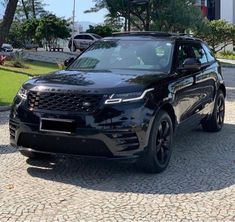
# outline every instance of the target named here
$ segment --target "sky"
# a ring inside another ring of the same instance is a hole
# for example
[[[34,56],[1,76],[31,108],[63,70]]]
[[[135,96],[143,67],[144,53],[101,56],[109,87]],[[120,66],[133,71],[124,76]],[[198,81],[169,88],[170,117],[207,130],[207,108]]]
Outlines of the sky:
[[[96,13],[89,13],[85,14],[84,11],[90,9],[94,4],[93,0],[76,0],[76,21],[88,21],[94,23],[101,23],[104,21],[104,17],[107,11],[103,10]],[[58,16],[67,18],[72,17],[73,5],[73,0],[44,0],[45,4],[47,4],[46,9],[54,13]]]
[[[103,23],[106,12],[105,10],[102,10],[96,13],[89,13],[85,14],[84,11],[90,9],[94,4],[93,0],[76,0],[76,21],[88,21],[94,23]],[[57,15],[58,16],[67,18],[72,17],[73,5],[73,0],[44,0],[45,4],[47,4],[46,9],[47,10]],[[4,9],[2,5],[0,3],[0,18],[2,18],[3,17]]]

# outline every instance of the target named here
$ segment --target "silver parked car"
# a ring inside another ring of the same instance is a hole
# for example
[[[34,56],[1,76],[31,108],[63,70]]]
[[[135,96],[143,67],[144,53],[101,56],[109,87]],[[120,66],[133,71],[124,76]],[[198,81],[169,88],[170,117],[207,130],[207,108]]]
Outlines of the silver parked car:
[[[82,51],[86,49],[92,44],[96,41],[100,40],[102,37],[96,34],[92,33],[82,33],[77,35],[74,37],[73,46],[72,43],[72,37],[70,40],[68,46],[71,52],[72,51],[76,51],[78,49]]]
[[[11,44],[3,43],[0,49],[0,51],[7,52],[13,52],[13,46]]]

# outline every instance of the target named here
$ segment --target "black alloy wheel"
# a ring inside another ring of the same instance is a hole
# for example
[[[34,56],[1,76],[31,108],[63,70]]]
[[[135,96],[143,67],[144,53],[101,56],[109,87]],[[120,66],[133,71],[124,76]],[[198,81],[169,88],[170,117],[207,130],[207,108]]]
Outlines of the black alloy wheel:
[[[222,128],[222,127],[224,123],[225,109],[224,99],[221,95],[218,99],[217,104],[216,110],[217,118],[217,123],[220,128]]]
[[[213,112],[209,118],[208,118],[202,122],[202,126],[205,131],[212,132],[216,132],[220,131],[223,127],[224,123],[225,111],[225,97],[222,91],[220,90],[219,90],[216,98]]]
[[[172,121],[169,115],[166,111],[161,110],[155,120],[152,128],[148,146],[141,162],[140,163],[146,172],[153,173],[160,173],[164,171],[167,167],[171,158],[172,150],[173,133],[174,133]]]
[[[157,158],[160,164],[164,166],[165,164],[168,160],[170,152],[171,138],[171,134],[170,125],[168,121],[164,120],[160,123],[160,125],[157,134],[156,146],[156,150]]]

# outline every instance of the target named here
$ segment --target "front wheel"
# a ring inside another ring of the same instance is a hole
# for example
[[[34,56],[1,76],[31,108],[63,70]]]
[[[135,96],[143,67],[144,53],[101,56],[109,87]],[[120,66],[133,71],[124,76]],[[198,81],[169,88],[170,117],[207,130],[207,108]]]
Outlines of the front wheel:
[[[173,130],[173,126],[172,121],[169,115],[166,111],[160,111],[157,117],[154,122],[151,132],[149,142],[149,144],[141,162],[141,165],[146,172],[153,173],[160,173],[164,171],[167,167],[169,163],[171,156],[172,152]]]
[[[214,107],[212,115],[207,119],[203,122],[202,121],[202,126],[205,131],[212,132],[217,132],[221,130],[224,124],[225,110],[225,98],[223,92],[220,90],[219,90],[216,98]]]

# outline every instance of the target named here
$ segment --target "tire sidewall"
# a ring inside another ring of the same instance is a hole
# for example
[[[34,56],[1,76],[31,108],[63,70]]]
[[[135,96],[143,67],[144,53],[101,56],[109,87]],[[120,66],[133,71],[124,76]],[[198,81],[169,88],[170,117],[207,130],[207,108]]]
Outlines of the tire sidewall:
[[[173,126],[172,121],[170,117],[167,112],[160,110],[153,123],[150,135],[149,142],[146,152],[145,159],[145,161],[150,161],[153,167],[154,165],[159,173],[160,172],[164,171],[167,167],[169,163],[171,157],[172,151],[173,133]],[[160,125],[164,120],[168,122],[170,126],[170,149],[169,153],[168,158],[164,165],[160,164],[157,158],[157,156],[156,143],[158,130]]]
[[[220,90],[219,90],[216,98],[213,112],[213,117],[215,120],[216,128],[217,126],[218,130],[221,130],[223,128],[224,122],[224,117],[223,120],[223,124],[221,125],[218,124],[217,119],[217,106],[219,98],[222,98],[224,109],[224,113],[225,111],[225,98],[223,92]]]

